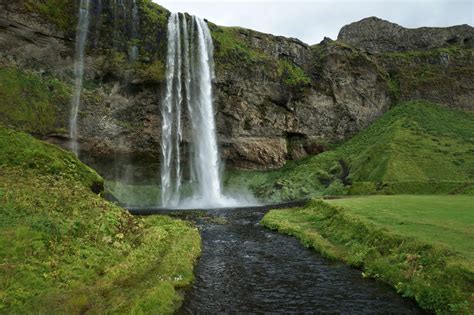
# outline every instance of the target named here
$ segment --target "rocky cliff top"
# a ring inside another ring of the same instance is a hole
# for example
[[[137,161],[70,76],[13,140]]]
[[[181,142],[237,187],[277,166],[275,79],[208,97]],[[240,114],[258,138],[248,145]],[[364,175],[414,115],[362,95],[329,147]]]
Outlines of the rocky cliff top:
[[[341,29],[338,36],[338,40],[370,52],[388,52],[427,49],[445,47],[453,44],[472,48],[474,45],[474,28],[466,24],[449,27],[423,27],[411,29],[403,27],[397,24],[374,17],[370,17],[347,25]]]

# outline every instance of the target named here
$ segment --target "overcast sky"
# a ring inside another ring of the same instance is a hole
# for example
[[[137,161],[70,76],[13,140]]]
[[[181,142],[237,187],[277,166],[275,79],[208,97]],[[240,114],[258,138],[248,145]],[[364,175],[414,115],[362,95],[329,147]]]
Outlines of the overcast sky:
[[[187,12],[207,19],[217,24],[227,26],[239,26],[249,28],[263,32],[297,38],[309,44],[319,43],[325,36],[335,39],[341,27],[347,24],[369,16],[376,16],[396,23],[406,27],[435,26],[447,26],[461,24],[474,25],[474,0],[398,0],[394,1],[374,0],[321,0],[317,1],[263,0],[258,1],[240,0],[201,1],[197,0],[153,0],[173,12]]]

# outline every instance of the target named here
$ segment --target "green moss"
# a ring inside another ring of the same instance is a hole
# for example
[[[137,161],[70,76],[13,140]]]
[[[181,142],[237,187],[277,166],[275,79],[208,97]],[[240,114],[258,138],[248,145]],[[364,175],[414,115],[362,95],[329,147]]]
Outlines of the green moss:
[[[167,25],[170,12],[157,4],[150,0],[138,0],[140,22],[139,29],[139,42],[137,43],[140,50],[140,58],[152,63],[156,60],[161,61],[164,65],[167,51]]]
[[[146,19],[147,22],[154,24],[159,24],[160,27],[165,28],[167,27],[168,19],[170,12],[166,9],[150,0],[140,0],[138,5],[141,11],[140,17]]]
[[[74,0],[22,0],[23,4],[26,9],[31,12],[38,14],[46,20],[51,23],[57,26],[59,30],[69,32],[73,31],[75,27],[75,23],[70,22],[76,20],[75,14],[76,6]]]
[[[258,197],[271,200],[290,199],[324,195],[328,185],[336,181],[342,181],[347,187],[339,192],[356,194],[379,193],[385,194],[402,193],[420,194],[439,193],[470,193],[474,177],[474,160],[470,157],[474,152],[474,114],[451,109],[430,103],[418,101],[405,103],[395,107],[365,130],[332,150],[297,161],[290,161],[282,168],[274,171],[258,172],[233,171],[227,175],[226,182],[229,186],[245,186],[255,192]],[[342,160],[347,164],[348,174],[344,174],[331,172],[331,168]]]
[[[99,60],[101,61],[100,68],[104,77],[107,76],[115,78],[125,78],[127,73],[130,69],[130,65],[127,58],[126,54],[112,49],[107,49],[109,50],[104,51],[102,59]]]
[[[87,181],[99,176],[68,153],[23,134],[0,129],[0,209],[0,289],[0,312],[12,314],[38,313],[73,314],[86,312],[97,313],[142,313],[171,314],[177,309],[183,296],[177,291],[193,280],[193,264],[200,251],[199,232],[187,223],[164,216],[157,216],[145,220],[133,217],[122,209],[104,200],[90,190]]]
[[[337,175],[328,173],[328,171],[337,160],[337,156],[332,152],[327,152],[314,157],[308,157],[295,161],[288,161],[281,169],[266,171],[247,171],[231,170],[226,173],[224,179],[225,186],[230,188],[235,187],[245,187],[253,192],[255,196],[263,200],[274,202],[284,200],[293,200],[310,196],[314,197],[323,195],[325,189],[329,186],[331,182],[338,179]]]
[[[103,180],[95,171],[83,164],[71,153],[55,146],[38,140],[29,135],[0,127],[0,145],[2,149],[0,153],[0,167],[20,167],[23,169],[31,169],[36,170],[42,173],[76,180],[86,187],[92,188],[98,192],[103,186]]]
[[[0,69],[0,124],[6,125],[16,129],[33,133],[42,134],[54,133],[64,128],[67,114],[69,107],[71,90],[69,86],[47,74],[42,76],[34,72],[21,70],[14,67],[4,67]]]
[[[264,66],[270,62],[270,58],[261,51],[251,47],[242,39],[239,33],[242,29],[237,27],[225,27],[209,24],[215,48],[215,58],[217,67],[221,67],[228,70],[232,70],[241,71],[242,67],[262,65]]]
[[[307,74],[305,73],[303,69],[287,60],[279,59],[278,64],[277,72],[280,77],[283,83],[287,86],[294,89],[300,89],[310,84],[311,80]]]
[[[413,97],[412,94],[418,95],[423,91],[427,96],[434,88],[440,91],[448,90],[452,88],[458,88],[453,83],[453,78],[462,78],[471,76],[474,71],[474,67],[470,64],[470,60],[472,53],[472,49],[451,46],[449,47],[426,50],[420,50],[400,52],[390,52],[376,55],[382,64],[386,64],[391,69],[391,79],[397,82],[398,87],[394,92],[403,98]]]
[[[400,97],[400,89],[399,84],[395,78],[390,77],[387,82],[388,84],[389,90],[396,101],[398,101]]]
[[[363,275],[381,280],[393,286],[401,294],[406,297],[414,298],[422,308],[439,313],[468,314],[473,310],[469,303],[471,293],[474,287],[474,274],[473,261],[468,259],[463,255],[447,248],[452,240],[446,239],[443,245],[439,245],[422,233],[414,237],[412,233],[418,233],[417,228],[408,229],[412,234],[400,231],[400,224],[389,224],[392,217],[389,213],[396,213],[397,209],[404,206],[405,196],[393,197],[400,201],[370,210],[364,207],[370,222],[363,216],[318,200],[313,200],[301,209],[275,210],[268,213],[260,223],[265,226],[299,238],[306,246],[314,248],[329,258],[340,259],[354,266],[363,268]],[[422,224],[425,217],[435,221],[437,216],[413,214],[406,208],[404,222],[413,221]],[[460,223],[458,229],[468,231],[469,222],[462,222],[446,210],[443,214]],[[445,234],[445,219],[441,219],[440,225],[427,227],[434,233]],[[433,212],[431,198],[427,196],[421,204],[427,212]],[[468,196],[463,202],[457,197],[439,197],[456,199],[468,210],[472,204]],[[371,217],[384,223],[383,227],[373,223]],[[470,239],[467,235],[462,240],[468,245]],[[472,212],[466,211],[464,213],[472,220]]]
[[[146,81],[155,82],[161,82],[165,80],[166,74],[166,68],[162,61],[158,60],[156,60],[150,64],[145,64],[141,63],[137,65],[135,71],[138,76],[142,79]]]
[[[340,147],[341,153],[351,155],[351,173],[350,178],[354,181],[373,181],[377,182],[434,180],[441,181],[472,181],[473,177],[472,172],[473,166],[469,161],[461,164],[455,162],[460,159],[464,159],[474,147],[473,137],[474,133],[473,122],[474,118],[472,114],[424,102],[410,102],[396,107],[367,129]]]

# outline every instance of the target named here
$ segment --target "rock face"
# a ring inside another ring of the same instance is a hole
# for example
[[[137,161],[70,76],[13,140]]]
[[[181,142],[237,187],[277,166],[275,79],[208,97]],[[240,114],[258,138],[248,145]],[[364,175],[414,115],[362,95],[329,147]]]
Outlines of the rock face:
[[[216,86],[217,124],[221,137],[231,149],[226,149],[223,154],[233,166],[249,168],[272,168],[282,166],[288,158],[296,157],[300,158],[315,152],[311,148],[315,146],[322,148],[324,143],[341,140],[364,128],[388,109],[391,102],[391,97],[387,81],[388,75],[380,70],[375,62],[355,49],[330,41],[314,47],[310,47],[299,41],[246,30],[237,29],[232,31],[235,40],[244,44],[251,52],[247,55],[257,55],[259,59],[252,62],[246,62],[246,57],[235,60],[233,55],[219,56],[219,40],[216,46],[217,73]],[[289,84],[281,70],[287,63],[307,74],[309,82],[300,84]],[[257,152],[268,157],[255,159],[254,153],[248,160],[242,153],[242,142],[256,147],[246,152]],[[304,144],[300,147],[299,153],[289,157],[286,147],[295,139]],[[277,140],[287,146],[273,144]],[[240,152],[240,154],[231,154],[227,156],[226,152]],[[273,150],[261,149],[273,145]]]
[[[474,46],[474,28],[468,25],[461,25],[443,28],[435,27],[424,27],[413,29],[409,29],[393,23],[374,17],[369,17],[357,22],[344,26],[340,31],[337,39],[358,48],[374,53],[414,50],[438,48],[453,45],[463,46],[473,48]]]
[[[440,29],[428,28],[409,30],[377,18],[371,18],[343,27],[337,41],[326,39],[318,45],[309,46],[296,39],[279,37],[239,28],[225,28],[209,23],[214,42],[216,70],[215,91],[216,121],[222,156],[228,166],[247,169],[268,169],[280,167],[289,159],[297,159],[324,151],[329,143],[346,139],[366,127],[398,101],[423,98],[458,108],[473,109],[474,90],[472,28],[463,26]],[[93,2],[89,34],[83,95],[79,120],[79,134],[83,160],[102,170],[104,177],[127,178],[133,181],[158,174],[161,151],[161,124],[160,109],[164,84],[164,65],[166,46],[166,23],[169,12],[147,0],[141,0],[139,10],[138,38],[132,40],[130,36],[130,16],[125,14],[133,2],[124,0],[124,7],[113,7],[114,1],[103,1],[100,8]],[[30,0],[4,0],[0,9],[0,66],[24,72],[40,81],[49,78],[57,80],[69,94],[73,83],[74,23],[63,23],[41,7],[32,10]],[[30,126],[36,122],[26,120],[21,123],[22,129],[67,147],[69,101],[54,102],[52,111],[58,112],[55,130],[40,132]],[[65,21],[75,21],[77,4],[74,0],[64,5],[72,9]],[[137,62],[130,62],[129,50],[132,43],[138,47],[139,56]],[[185,120],[183,150],[190,138],[190,124]],[[0,123],[10,124],[13,118],[3,117],[0,110]],[[411,51],[424,48],[424,53]]]
[[[371,54],[378,64],[388,72],[398,101],[406,101],[416,99],[423,99],[453,107],[468,110],[474,110],[474,28],[468,25],[462,25],[443,28],[425,27],[410,29],[374,17],[370,17],[343,27],[338,36],[338,41],[348,44]]]

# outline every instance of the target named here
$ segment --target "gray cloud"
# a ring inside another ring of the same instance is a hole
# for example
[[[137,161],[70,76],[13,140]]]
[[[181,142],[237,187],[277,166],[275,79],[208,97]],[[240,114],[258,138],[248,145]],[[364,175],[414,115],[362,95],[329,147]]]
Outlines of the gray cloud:
[[[411,1],[405,0],[392,1],[374,0],[358,1],[354,0],[334,1],[268,1],[262,0],[258,1],[234,0],[207,1],[153,0],[161,5],[174,12],[187,12],[205,18],[219,25],[244,27],[272,34],[298,38],[307,43],[312,44],[318,43],[326,36],[335,39],[341,27],[347,24],[369,16],[376,16],[407,27],[434,26],[447,26],[461,24],[468,24],[473,25],[474,17],[474,2],[459,0]]]

